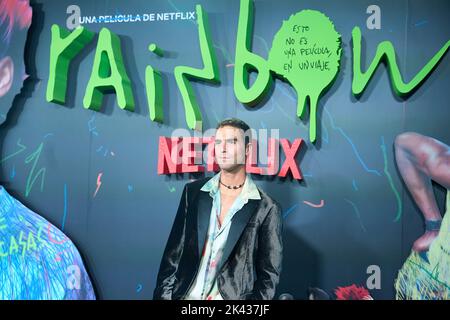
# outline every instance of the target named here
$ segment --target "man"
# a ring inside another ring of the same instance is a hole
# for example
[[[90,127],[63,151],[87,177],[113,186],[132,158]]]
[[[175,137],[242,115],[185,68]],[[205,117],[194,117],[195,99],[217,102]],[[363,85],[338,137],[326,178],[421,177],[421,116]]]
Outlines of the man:
[[[73,299],[95,299],[95,294],[81,257],[75,245],[59,230],[44,218],[26,207],[18,200],[9,194],[4,187],[0,185],[0,300]],[[6,121],[8,112],[12,106],[15,96],[20,92],[25,74],[25,67],[23,62],[25,42],[32,17],[32,10],[27,0],[0,0],[0,125]]]
[[[154,299],[193,299],[197,300],[246,299],[273,299],[279,279],[282,261],[282,219],[280,206],[266,194],[256,186],[245,170],[245,160],[251,150],[250,127],[239,119],[229,119],[218,123],[215,139],[215,153],[220,172],[212,178],[208,178],[189,183],[185,186],[175,219],[162,259],[154,293]]]
[[[425,233],[415,241],[410,255],[399,272],[396,283],[397,299],[421,299],[432,300],[441,299],[446,300],[450,299],[450,195],[449,191],[450,187],[450,147],[436,139],[412,132],[399,134],[395,141],[395,151],[397,166],[407,187],[425,220]],[[432,181],[435,181],[447,189],[446,213],[442,219],[433,191]]]

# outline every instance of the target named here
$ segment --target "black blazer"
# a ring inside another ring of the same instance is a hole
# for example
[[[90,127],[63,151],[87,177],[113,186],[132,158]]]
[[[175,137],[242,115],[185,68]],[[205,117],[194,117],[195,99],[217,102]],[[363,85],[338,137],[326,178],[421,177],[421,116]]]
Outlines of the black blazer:
[[[261,200],[250,200],[234,215],[221,261],[218,268],[218,288],[223,298],[235,300],[242,299],[273,299],[280,275],[282,262],[282,219],[280,206],[266,194],[259,189]],[[211,178],[204,178],[185,185],[173,226],[163,254],[154,292],[154,299],[183,299],[194,281],[200,264],[200,258],[206,239],[213,200],[208,192],[202,192],[201,187]]]

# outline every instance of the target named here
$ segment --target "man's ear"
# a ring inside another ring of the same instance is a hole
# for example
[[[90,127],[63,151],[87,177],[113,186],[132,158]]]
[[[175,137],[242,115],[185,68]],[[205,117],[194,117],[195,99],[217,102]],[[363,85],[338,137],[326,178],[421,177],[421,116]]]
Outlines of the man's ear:
[[[12,60],[9,56],[7,56],[0,60],[0,97],[6,95],[12,86],[14,74],[14,64]]]
[[[246,145],[245,150],[246,159],[247,159],[249,155],[252,150],[252,143],[250,142]]]

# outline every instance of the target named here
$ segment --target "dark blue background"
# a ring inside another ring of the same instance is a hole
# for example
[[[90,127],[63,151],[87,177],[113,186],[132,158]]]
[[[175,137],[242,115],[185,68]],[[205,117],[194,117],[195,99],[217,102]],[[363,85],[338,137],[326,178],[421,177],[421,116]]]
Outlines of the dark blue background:
[[[268,100],[253,109],[244,106],[234,97],[233,86],[233,64],[240,1],[36,1],[27,58],[32,79],[27,82],[25,97],[19,98],[1,129],[2,160],[20,150],[18,139],[27,149],[2,162],[1,182],[12,195],[59,227],[74,241],[84,259],[100,299],[151,299],[161,257],[184,184],[195,177],[189,175],[157,176],[158,136],[170,136],[175,128],[185,128],[184,109],[173,74],[174,67],[180,65],[202,67],[196,24],[192,21],[147,22],[84,25],[97,34],[102,26],[120,35],[126,68],[132,81],[136,104],[135,113],[120,110],[113,94],[106,97],[101,112],[84,110],[82,100],[91,71],[97,38],[76,58],[70,71],[67,104],[62,106],[46,102],[45,97],[49,68],[50,26],[55,23],[65,28],[67,5],[80,5],[82,16],[128,13],[139,14],[156,12],[193,11],[198,2],[208,14],[221,75],[221,86],[193,83],[206,128],[213,127],[223,118],[233,116],[243,119],[254,128],[280,128],[280,138],[308,140],[308,123],[296,118],[296,93],[290,86],[278,80]],[[253,51],[266,59],[274,35],[290,15],[304,9],[320,10],[332,20],[343,41],[342,67],[335,83],[319,103],[318,140],[315,145],[307,142],[297,158],[304,176],[301,182],[289,179],[255,177],[257,184],[282,204],[286,216],[284,233],[285,255],[279,293],[288,292],[299,298],[305,298],[307,286],[318,286],[330,291],[339,286],[366,284],[368,265],[378,265],[381,269],[381,290],[370,290],[375,298],[394,298],[394,280],[414,241],[423,231],[423,220],[399,176],[393,153],[393,141],[400,132],[413,131],[428,135],[450,144],[449,117],[449,60],[446,56],[424,84],[406,100],[397,97],[391,87],[385,66],[381,65],[362,96],[357,100],[351,93],[352,70],[351,31],[354,26],[361,27],[363,39],[363,65],[365,70],[381,41],[388,40],[394,44],[403,79],[408,82],[449,39],[449,2],[444,0],[362,1],[276,1],[255,1]],[[145,93],[144,73],[147,63],[162,71],[164,84],[165,120],[162,125],[150,121]],[[27,197],[25,190],[33,163],[25,161],[42,143],[43,148],[33,173],[45,167],[44,188],[40,189],[42,176],[38,177]],[[372,3],[381,7],[381,30],[368,30],[366,9]],[[146,49],[153,42],[168,52],[168,57],[159,58]],[[435,185],[439,205],[443,213],[444,189]],[[400,208],[394,190],[400,194],[402,208],[400,221],[394,221]],[[103,173],[101,186],[94,199],[98,173]],[[318,203],[323,199],[323,208],[313,208],[302,201]],[[386,147],[386,170],[382,148],[383,140]],[[393,178],[393,188],[389,182],[388,175]]]

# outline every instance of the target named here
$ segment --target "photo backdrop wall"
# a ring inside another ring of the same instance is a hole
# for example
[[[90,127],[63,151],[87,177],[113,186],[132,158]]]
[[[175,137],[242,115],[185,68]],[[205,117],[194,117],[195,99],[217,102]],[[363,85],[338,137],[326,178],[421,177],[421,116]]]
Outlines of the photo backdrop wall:
[[[422,83],[405,96],[397,94],[385,63],[380,64],[360,96],[352,92],[353,71],[352,29],[359,26],[361,34],[361,68],[364,72],[372,61],[379,44],[386,40],[392,42],[403,81],[408,83],[450,39],[449,2],[443,0],[359,1],[290,1],[254,0],[252,43],[249,50],[268,61],[274,37],[290,16],[306,9],[316,10],[328,17],[341,37],[340,66],[333,83],[317,102],[316,139],[311,141],[312,116],[301,119],[297,117],[298,92],[294,86],[273,74],[274,84],[261,100],[252,107],[240,102],[234,91],[235,61],[240,1],[167,0],[143,1],[62,1],[32,1],[33,17],[24,58],[30,76],[0,129],[1,153],[1,184],[17,199],[64,231],[76,245],[82,256],[98,297],[104,299],[151,299],[162,254],[173,221],[184,184],[201,176],[214,173],[158,175],[159,136],[170,137],[175,129],[188,129],[184,103],[173,72],[176,66],[203,67],[196,8],[198,3],[207,16],[212,49],[217,59],[219,82],[190,81],[204,122],[203,130],[213,127],[225,117],[238,117],[256,129],[279,129],[279,137],[291,141],[302,138],[304,142],[295,158],[303,179],[254,175],[257,185],[267,192],[282,205],[284,221],[284,263],[278,294],[289,293],[297,299],[306,299],[307,287],[319,287],[331,292],[337,287],[355,284],[376,286],[369,289],[374,298],[390,299],[395,297],[394,281],[415,240],[423,233],[423,218],[402,181],[395,163],[393,143],[398,134],[412,130],[450,144],[449,73],[449,58],[444,55]],[[135,104],[133,112],[119,108],[116,95],[112,93],[106,95],[98,111],[83,108],[83,101],[92,71],[99,33],[103,27],[118,36],[125,69],[129,78]],[[74,57],[68,72],[66,101],[63,105],[47,101],[52,24],[71,31],[80,21],[82,26],[94,33],[93,40]],[[160,123],[150,119],[145,74],[148,65],[160,71],[163,119]],[[436,184],[434,188],[440,210],[444,212],[445,189]],[[148,46],[153,43],[165,52],[161,57],[149,51]],[[376,273],[380,275],[379,282],[368,278]],[[250,83],[256,81],[256,73],[252,73]]]

